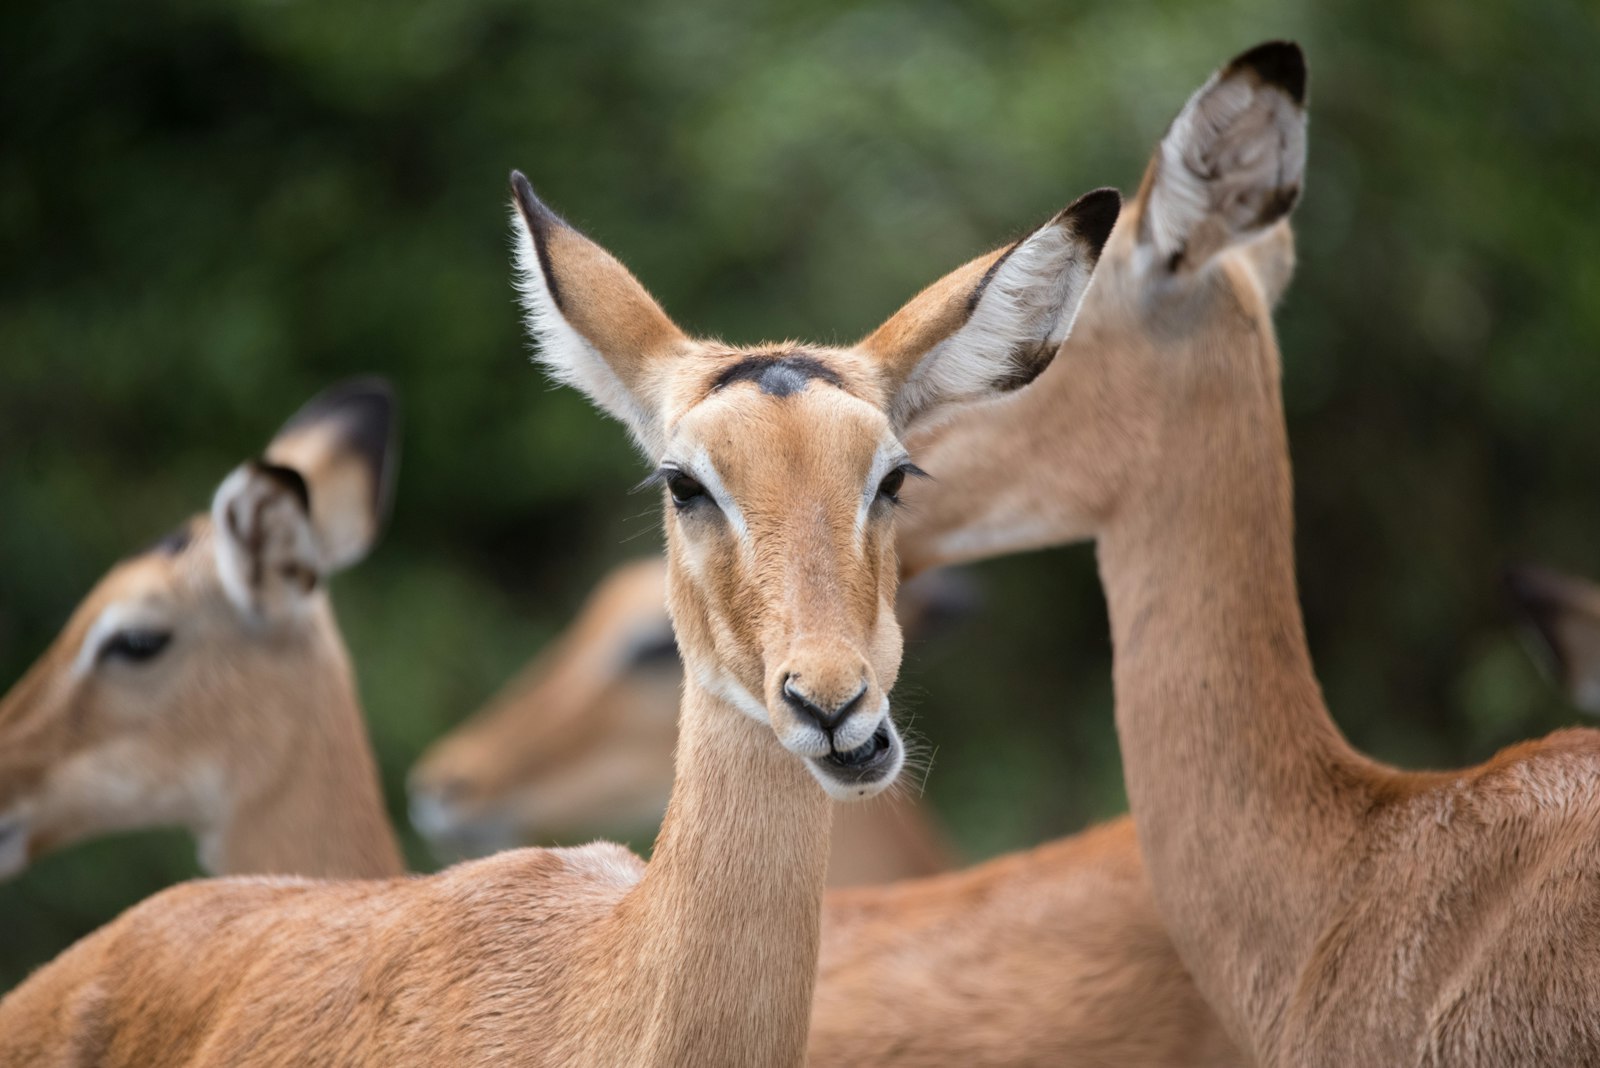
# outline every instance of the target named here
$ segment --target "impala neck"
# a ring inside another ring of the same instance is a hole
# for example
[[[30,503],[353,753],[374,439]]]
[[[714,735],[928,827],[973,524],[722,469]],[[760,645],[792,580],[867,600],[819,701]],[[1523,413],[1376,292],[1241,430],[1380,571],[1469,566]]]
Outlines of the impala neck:
[[[1116,717],[1131,805],[1159,907],[1184,960],[1211,1003],[1227,1015],[1233,1034],[1268,1035],[1317,932],[1310,920],[1336,880],[1331,864],[1364,802],[1367,763],[1350,749],[1327,714],[1308,653],[1294,575],[1291,478],[1274,346],[1269,337],[1255,364],[1225,367],[1186,404],[1185,418],[1163,428],[1165,467],[1099,537],[1099,561],[1113,632]]]
[[[701,689],[690,673],[685,685],[673,793],[646,875],[617,911],[621,928],[614,934],[634,962],[631,981],[617,1006],[641,1046],[629,1063],[800,1066],[804,1061],[819,942],[820,911],[828,856],[831,804],[797,757],[781,748],[769,728]]]
[[[389,877],[405,873],[402,858],[383,801],[378,774],[345,649],[336,634],[321,649],[326,660],[309,666],[295,685],[282,690],[282,705],[252,710],[252,720],[296,724],[295,732],[270,769],[254,779],[228,784],[235,797],[224,825],[201,837],[201,863],[215,874],[287,874],[329,878]]]

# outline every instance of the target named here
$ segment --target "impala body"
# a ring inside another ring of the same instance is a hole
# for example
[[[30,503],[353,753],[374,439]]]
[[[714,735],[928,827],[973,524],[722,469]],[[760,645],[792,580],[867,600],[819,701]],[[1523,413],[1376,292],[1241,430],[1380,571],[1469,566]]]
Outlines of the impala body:
[[[1480,767],[1414,774],[1385,766],[1351,749],[1328,715],[1307,648],[1295,582],[1291,474],[1268,292],[1237,257],[1211,258],[1228,229],[1280,212],[1298,188],[1304,70],[1297,48],[1253,52],[1255,70],[1282,90],[1276,105],[1253,114],[1247,84],[1196,97],[1174,123],[1128,217],[1111,241],[1094,291],[1141,309],[1149,326],[1138,344],[1102,344],[1104,318],[1086,316],[1062,360],[1059,391],[1031,390],[1004,403],[1011,418],[944,433],[924,460],[946,486],[996,478],[996,457],[1016,457],[1049,481],[1048,515],[1030,503],[1017,476],[982,509],[930,495],[901,535],[925,549],[911,567],[1015,550],[1073,535],[1095,538],[1112,628],[1117,725],[1131,807],[1156,908],[1184,965],[1228,1032],[1259,1065],[1588,1065],[1600,1059],[1600,733],[1573,729],[1510,748]],[[1240,115],[1239,132],[1269,127],[1267,141],[1226,136],[1213,153],[1191,151]],[[1225,345],[1194,331],[1197,316],[1226,316],[1236,324]],[[1128,285],[1130,272],[1166,270],[1162,285]]]
[[[241,465],[220,485],[208,514],[194,516],[158,544],[118,564],[87,596],[52,645],[0,703],[0,876],[15,874],[41,853],[108,831],[182,825],[197,838],[201,866],[216,874],[280,873],[352,877],[400,874],[401,859],[384,807],[349,660],[327,594],[326,579],[367,554],[386,516],[396,465],[394,401],[385,382],[364,378],[336,386],[311,401],[273,438],[262,459]]]
[[[278,878],[199,881],[157,896],[72,948],[0,1002],[0,1060],[40,1064],[452,1064],[802,1065],[806,1055],[831,802],[872,796],[892,783],[904,757],[886,702],[900,663],[892,515],[911,462],[901,436],[947,407],[1022,387],[1046,367],[1069,328],[1120,203],[1113,191],[1089,194],[1015,243],[981,257],[931,286],[860,344],[844,349],[789,345],[743,349],[687,338],[619,262],[545,208],[519,174],[512,176],[522,296],[545,365],[625,423],[663,482],[669,604],[686,670],[672,798],[649,867],[618,846],[515,850],[420,879],[325,882]]]

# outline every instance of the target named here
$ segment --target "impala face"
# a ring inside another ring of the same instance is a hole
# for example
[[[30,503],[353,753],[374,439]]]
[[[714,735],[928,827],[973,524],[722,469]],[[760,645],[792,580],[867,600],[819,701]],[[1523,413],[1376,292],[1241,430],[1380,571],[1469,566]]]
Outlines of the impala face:
[[[843,354],[778,350],[714,357],[699,401],[672,422],[657,475],[665,485],[671,605],[689,670],[703,687],[772,729],[783,746],[803,758],[820,783],[835,796],[865,796],[890,783],[903,765],[903,747],[889,713],[889,693],[900,669],[901,639],[893,608],[897,581],[891,522],[903,480],[919,473],[881,408],[861,397],[872,381]]]
[[[769,729],[833,798],[869,797],[891,783],[905,759],[887,698],[899,669],[901,642],[893,611],[898,570],[893,550],[893,515],[903,483],[919,473],[900,436],[943,407],[1019,389],[1044,369],[1067,332],[1121,201],[1109,190],[1089,194],[1019,241],[974,261],[931,286],[865,340],[847,349],[791,344],[743,349],[687,338],[623,266],[544,206],[520,174],[512,175],[521,293],[544,364],[627,424],[663,487],[668,549],[669,601],[690,683]]]
[[[284,720],[318,707],[352,685],[349,664],[323,588],[324,576],[362,557],[377,531],[386,504],[391,401],[386,386],[366,380],[330,391],[307,406],[270,445],[267,460],[246,462],[217,489],[211,514],[195,516],[155,546],[115,566],[79,606],[60,635],[0,703],[0,878],[13,875],[44,852],[102,833],[160,826],[184,826],[200,837],[204,862],[207,836],[229,818],[229,799],[296,757]]]

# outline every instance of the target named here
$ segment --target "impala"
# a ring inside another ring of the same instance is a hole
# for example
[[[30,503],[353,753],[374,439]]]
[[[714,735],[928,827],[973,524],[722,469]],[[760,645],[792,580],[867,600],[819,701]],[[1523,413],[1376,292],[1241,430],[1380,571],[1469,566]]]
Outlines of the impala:
[[[810,1062],[816,1068],[870,1064],[923,1068],[998,1065],[1234,1066],[1248,1063],[1190,979],[1157,913],[1131,820],[1126,817],[1062,840],[940,877],[831,893],[824,900],[820,969],[812,1019]],[[1164,350],[1175,360],[1262,343],[1258,326],[1238,309],[1270,310],[1293,273],[1293,247],[1287,219],[1303,164],[1303,59],[1293,46],[1272,44],[1238,56],[1200,89],[1157,150],[1157,179],[1146,182],[1109,243],[1073,333],[1054,362],[1027,391],[1033,434],[1059,435],[1077,363]],[[900,521],[897,544],[908,571],[1005,550],[1072,541],[1082,530],[1052,496],[1056,473],[1049,459],[1006,437],[1016,405],[1002,402],[968,406],[913,441],[937,483],[913,489],[918,507]],[[642,562],[620,570],[599,589],[538,676],[555,680],[566,663],[615,663],[621,650],[648,647],[661,609],[658,573]],[[434,785],[457,776],[492,795],[497,781],[482,769],[506,767],[490,753],[534,753],[560,714],[545,712],[537,729],[513,682],[506,702],[439,748],[417,776]],[[1176,275],[1138,219],[1151,214],[1171,218],[1198,193],[1204,207],[1187,218],[1176,238],[1208,241],[1184,275]],[[667,741],[642,717],[595,726],[591,744],[615,745],[639,765],[650,752],[664,765]],[[1161,158],[1203,161],[1207,177],[1198,187],[1158,174]],[[632,791],[612,781],[588,784],[587,803],[609,811]],[[958,536],[964,516],[982,536],[964,544]],[[1236,202],[1262,209],[1240,214]],[[1001,503],[1012,510],[989,519]]]
[[[532,839],[580,840],[591,829],[633,828],[659,823],[671,789],[677,701],[683,678],[665,605],[666,567],[659,557],[621,564],[597,586],[570,626],[501,691],[489,705],[430,747],[408,777],[413,824],[445,855],[484,854]],[[834,816],[828,867],[828,886],[850,886],[931,874],[951,867],[951,856],[933,812],[907,790],[841,809]],[[901,589],[896,611],[902,627],[913,633],[959,608],[967,587],[938,572]]]
[[[686,669],[673,794],[649,867],[616,845],[510,851],[420,879],[322,882],[283,878],[200,881],[158,895],[72,948],[0,1002],[0,1059],[23,1063],[186,1064],[303,1063],[410,1065],[526,1063],[800,1065],[805,1057],[832,798],[868,797],[892,783],[904,755],[886,703],[900,660],[892,518],[903,482],[915,471],[901,436],[945,407],[1019,388],[1040,373],[1067,333],[1119,204],[1114,191],[1090,193],[1013,244],[981,257],[935,283],[855,347],[733,346],[687,338],[618,261],[543,206],[521,175],[512,176],[522,296],[545,365],[624,422],[664,483],[669,605]]]
[[[1239,258],[1212,256],[1230,229],[1279,214],[1299,189],[1304,73],[1297,49],[1260,52],[1255,69],[1283,90],[1272,107],[1254,109],[1248,83],[1192,99],[1163,143],[1135,205],[1110,242],[1095,293],[1142,301],[1148,329],[1129,343],[1103,344],[1105,317],[1085,317],[1055,381],[999,403],[1006,417],[947,427],[921,460],[948,487],[1005,483],[982,507],[930,493],[902,535],[920,548],[905,557],[915,567],[1078,537],[1094,537],[1112,627],[1117,725],[1132,812],[1156,907],[1181,960],[1230,1033],[1261,1065],[1594,1065],[1600,1052],[1600,732],[1570,729],[1510,748],[1481,766],[1450,772],[1400,772],[1353,750],[1332,722],[1312,669],[1295,584],[1290,461],[1267,291]],[[1231,343],[1214,344],[1199,326],[1208,318],[1232,320]],[[1129,285],[1139,272],[1160,272],[1159,283]],[[1227,127],[1265,137],[1209,136]]]
[[[304,406],[269,444],[262,459],[239,466],[217,489],[209,514],[194,516],[157,544],[118,564],[86,597],[53,644],[0,703],[0,877],[14,874],[43,852],[110,831],[180,824],[196,837],[201,866],[214,874],[276,873],[352,877],[397,875],[403,868],[384,806],[349,661],[327,593],[326,579],[367,554],[386,516],[397,460],[394,405],[387,383],[367,378],[333,387]]]

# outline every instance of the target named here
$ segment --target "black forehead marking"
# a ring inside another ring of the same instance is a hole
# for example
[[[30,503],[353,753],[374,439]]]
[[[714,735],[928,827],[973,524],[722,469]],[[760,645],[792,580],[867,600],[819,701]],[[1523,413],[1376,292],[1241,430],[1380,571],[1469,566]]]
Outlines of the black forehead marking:
[[[781,398],[803,391],[812,379],[816,379],[838,388],[844,388],[843,380],[839,374],[814,356],[799,352],[761,354],[744,357],[721,372],[712,384],[713,392],[742,381],[754,382],[764,393]]]

